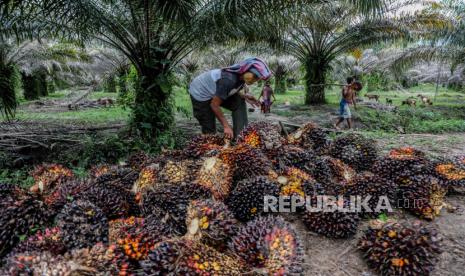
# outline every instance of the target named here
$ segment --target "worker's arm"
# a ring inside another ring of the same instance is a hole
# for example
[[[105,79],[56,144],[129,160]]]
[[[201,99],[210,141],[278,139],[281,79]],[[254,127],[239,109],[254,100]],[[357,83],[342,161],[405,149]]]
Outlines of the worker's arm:
[[[223,101],[220,97],[216,96],[215,95],[212,99],[210,104],[211,108],[215,115],[222,125],[224,129],[224,133],[226,137],[227,138],[232,139],[233,137],[233,131],[231,127],[227,121],[221,109],[221,105]]]

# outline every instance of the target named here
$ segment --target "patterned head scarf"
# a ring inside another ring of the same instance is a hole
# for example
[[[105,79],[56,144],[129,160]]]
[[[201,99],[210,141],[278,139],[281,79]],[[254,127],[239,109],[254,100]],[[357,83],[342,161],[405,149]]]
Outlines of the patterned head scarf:
[[[272,73],[271,71],[265,62],[258,58],[248,58],[239,63],[223,69],[225,71],[234,73],[243,74],[248,71],[253,73],[255,75],[261,80],[267,80],[271,77]]]

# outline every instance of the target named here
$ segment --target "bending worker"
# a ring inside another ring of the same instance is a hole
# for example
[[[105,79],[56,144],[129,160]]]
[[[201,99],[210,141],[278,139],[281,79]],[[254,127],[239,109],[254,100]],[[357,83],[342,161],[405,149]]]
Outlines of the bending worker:
[[[248,94],[247,85],[251,85],[255,83],[259,80],[266,80],[270,78],[271,72],[265,62],[257,58],[249,58],[235,65],[221,69],[216,69],[205,72],[195,78],[190,85],[189,90],[192,103],[194,116],[199,122],[201,126],[203,134],[212,134],[216,133],[216,123],[215,119],[218,119],[223,126],[225,137],[230,139],[237,136],[240,132],[248,123],[246,103],[247,102],[254,106],[258,107],[261,105],[253,95]],[[233,128],[231,128],[222,111],[221,106],[232,111]]]

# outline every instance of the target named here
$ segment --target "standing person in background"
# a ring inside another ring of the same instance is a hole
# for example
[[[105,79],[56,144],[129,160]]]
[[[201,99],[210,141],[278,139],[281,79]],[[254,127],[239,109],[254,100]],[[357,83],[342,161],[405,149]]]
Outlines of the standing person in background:
[[[189,90],[192,103],[194,116],[199,122],[201,126],[203,134],[212,134],[216,133],[216,119],[218,119],[223,126],[225,137],[229,139],[236,137],[240,132],[248,123],[246,102],[259,108],[260,104],[254,96],[248,93],[247,85],[251,85],[255,83],[259,80],[267,80],[271,77],[271,72],[265,62],[258,58],[249,58],[239,63],[229,67],[221,69],[214,69],[203,73],[195,78],[190,85]],[[232,111],[233,128],[231,128],[222,111],[221,106]]]
[[[263,100],[261,103],[261,112],[266,114],[270,112],[270,109],[273,102],[277,100],[276,99],[273,90],[270,85],[270,82],[268,81],[267,80],[263,88],[260,96],[258,100],[260,101],[261,98],[263,98]],[[273,101],[270,99],[273,98]]]
[[[340,102],[339,113],[339,119],[334,126],[337,129],[339,129],[339,125],[345,120],[347,120],[347,123],[350,130],[352,128],[351,111],[349,105],[352,104],[354,105],[354,109],[356,110],[356,92],[355,88],[360,91],[361,87],[361,84],[355,81],[353,77],[347,77],[347,84],[343,87],[342,92],[342,98]]]

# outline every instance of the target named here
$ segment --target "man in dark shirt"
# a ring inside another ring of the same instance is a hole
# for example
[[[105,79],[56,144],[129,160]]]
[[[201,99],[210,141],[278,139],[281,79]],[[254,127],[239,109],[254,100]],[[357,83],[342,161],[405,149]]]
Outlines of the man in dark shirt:
[[[236,137],[240,132],[248,123],[247,115],[246,102],[259,107],[259,103],[254,96],[248,94],[248,90],[247,85],[252,85],[260,79],[267,79],[272,75],[265,63],[259,59],[255,58],[251,58],[243,61],[239,64],[223,69],[217,69],[205,72],[194,79],[191,84],[189,90],[193,107],[194,116],[199,122],[202,128],[202,133],[206,134],[211,133],[216,133],[216,124],[215,117],[219,120],[223,127],[226,138]],[[221,106],[232,111],[233,125],[233,129],[228,123],[221,109]]]

